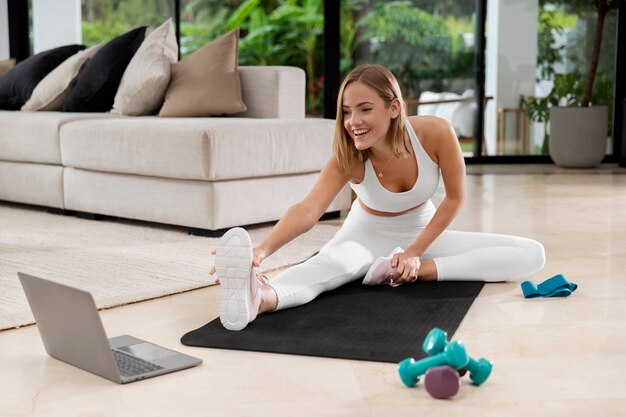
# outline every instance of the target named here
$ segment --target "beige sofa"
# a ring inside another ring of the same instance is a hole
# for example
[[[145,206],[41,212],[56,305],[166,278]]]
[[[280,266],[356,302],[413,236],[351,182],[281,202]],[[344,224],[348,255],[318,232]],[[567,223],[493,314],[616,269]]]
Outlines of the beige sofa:
[[[243,98],[248,108],[245,113],[230,117],[184,118],[134,117],[89,113],[35,112],[16,112],[0,111],[0,200],[37,205],[89,215],[103,215],[185,226],[195,233],[217,235],[227,228],[277,220],[289,206],[303,198],[314,183],[323,165],[331,155],[331,144],[334,128],[334,120],[305,118],[305,76],[301,69],[289,67],[240,67]],[[327,212],[337,212],[350,206],[350,190],[346,187],[329,207]]]

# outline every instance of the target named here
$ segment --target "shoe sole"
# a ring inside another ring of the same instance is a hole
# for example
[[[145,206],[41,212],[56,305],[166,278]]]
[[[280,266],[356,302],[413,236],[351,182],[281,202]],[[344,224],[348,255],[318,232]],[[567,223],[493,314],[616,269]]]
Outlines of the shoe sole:
[[[217,273],[221,285],[220,320],[225,329],[236,331],[241,330],[248,324],[250,315],[250,284],[253,255],[250,237],[243,228],[233,228],[223,235],[217,249],[215,265]]]

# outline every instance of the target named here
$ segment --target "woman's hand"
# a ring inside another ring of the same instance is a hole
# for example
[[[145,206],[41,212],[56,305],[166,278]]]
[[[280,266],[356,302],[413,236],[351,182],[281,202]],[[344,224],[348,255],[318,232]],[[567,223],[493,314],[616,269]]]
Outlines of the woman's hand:
[[[261,263],[266,257],[266,252],[258,246],[253,249],[253,258],[252,267],[259,267]],[[209,275],[213,276],[216,272],[216,268],[214,264],[209,272]],[[210,251],[211,255],[216,255],[216,248],[214,248]],[[220,278],[216,279],[216,284],[220,283],[219,279]]]
[[[393,282],[398,284],[411,283],[416,282],[421,264],[419,256],[414,256],[406,252],[394,254],[391,263],[392,267],[395,268],[395,273],[393,278]]]

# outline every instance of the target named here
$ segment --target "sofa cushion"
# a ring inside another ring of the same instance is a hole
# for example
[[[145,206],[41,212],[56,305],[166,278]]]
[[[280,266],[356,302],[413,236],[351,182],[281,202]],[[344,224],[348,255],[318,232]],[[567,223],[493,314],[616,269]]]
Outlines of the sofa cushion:
[[[165,96],[165,101],[159,113],[163,117],[185,117],[221,115],[239,113],[245,111],[246,107],[242,99],[241,86],[238,71],[238,49],[239,29],[235,29],[191,54],[172,67],[171,81]]]
[[[21,108],[22,111],[57,111],[62,109],[64,101],[75,82],[81,70],[89,59],[104,45],[100,44],[92,47],[86,50],[81,51],[67,59],[47,75],[35,88],[29,100]]]
[[[238,117],[263,118],[278,118],[305,119],[306,87],[306,74],[304,70],[298,67],[280,66],[241,66],[238,68],[241,82],[243,100],[247,108],[245,112],[234,115]]]
[[[467,101],[462,103],[458,111],[455,115],[453,122],[458,135],[464,137],[472,137],[474,133],[473,130],[474,120],[474,110],[476,107],[475,101]],[[475,95],[472,89],[467,89],[462,93],[461,98],[471,98]]]
[[[470,137],[473,135],[473,109],[474,105],[472,101],[458,102],[431,104],[421,104],[418,108],[418,115],[434,115],[450,122],[454,129],[457,136]],[[426,91],[421,94],[419,100],[421,102],[465,99],[473,96],[473,90],[466,90],[461,96],[455,93],[447,92],[437,93]]]
[[[420,103],[442,100],[442,95],[439,93],[429,91],[425,91],[420,94],[419,99],[420,104],[417,109],[417,115],[436,115],[438,106],[438,104],[422,104]]]
[[[0,111],[0,160],[6,161],[44,163],[49,164],[61,164],[61,159],[59,141],[59,130],[62,125],[71,121],[89,118],[105,118],[123,117],[100,113],[73,113],[51,112],[26,112]]]
[[[30,97],[34,89],[39,82],[55,68],[72,55],[85,48],[83,45],[67,45],[41,52],[19,63],[0,78],[0,109],[13,110],[19,110],[26,102]]]
[[[50,207],[60,208],[64,208],[63,189],[63,167],[59,165],[53,165],[33,163],[11,162],[0,161],[0,200],[32,204]]]
[[[291,120],[287,119],[209,118],[180,118],[168,119],[148,116],[101,120],[86,120],[64,125],[61,129],[61,146],[64,165],[88,170],[182,179],[211,180],[222,180],[312,172],[318,172],[332,154],[331,144],[335,125],[334,120],[320,119]]]
[[[117,37],[106,44],[91,58],[79,76],[75,85],[71,90],[63,106],[63,111],[70,112],[106,112],[112,108],[115,96],[124,72],[133,56],[144,39],[146,27],[144,26],[133,30]]]
[[[178,48],[171,18],[150,33],[143,42],[131,60],[123,76],[114,101],[112,112],[117,114],[132,115],[141,115],[154,114],[160,108],[163,103],[164,96],[170,80],[171,66],[178,61]]]
[[[63,173],[64,200],[66,209],[90,213],[98,213],[113,216],[215,230],[224,228],[277,220],[289,207],[302,199],[312,187],[319,176],[318,172],[276,177],[264,177],[227,181],[218,181],[214,182],[159,178],[134,175],[115,174],[68,168]],[[328,211],[342,210],[350,207],[351,199],[350,189],[346,185],[329,206]]]

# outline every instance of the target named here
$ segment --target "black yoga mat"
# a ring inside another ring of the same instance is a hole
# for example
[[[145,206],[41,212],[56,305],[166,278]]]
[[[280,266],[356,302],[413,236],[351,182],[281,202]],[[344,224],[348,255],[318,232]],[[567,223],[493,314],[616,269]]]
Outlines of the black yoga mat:
[[[424,337],[434,327],[442,328],[452,336],[483,286],[483,282],[420,282],[393,288],[389,286],[364,286],[358,280],[326,293],[305,305],[260,316],[241,331],[235,332],[224,329],[218,318],[200,328],[185,334],[181,340],[184,345],[304,355],[385,362],[397,362],[408,357],[420,358],[426,355],[420,350]]]

